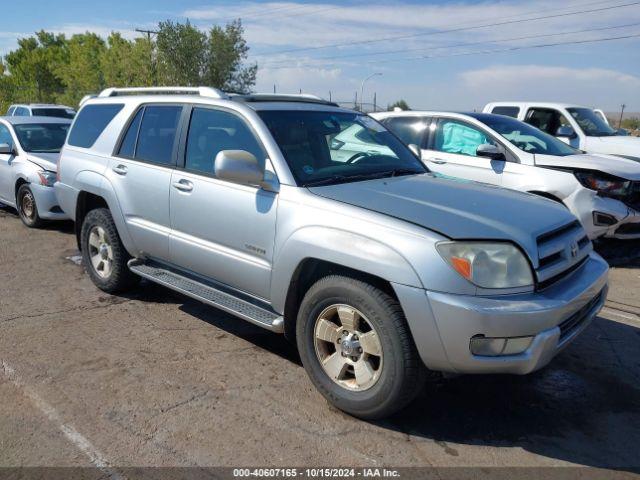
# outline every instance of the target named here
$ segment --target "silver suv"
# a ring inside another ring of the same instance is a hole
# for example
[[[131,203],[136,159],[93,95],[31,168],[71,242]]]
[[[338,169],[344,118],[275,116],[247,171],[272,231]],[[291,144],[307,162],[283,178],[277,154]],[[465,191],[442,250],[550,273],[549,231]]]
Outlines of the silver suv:
[[[109,89],[84,104],[74,122],[61,155],[56,192],[62,207],[76,222],[77,238],[89,276],[103,291],[116,292],[132,287],[141,276],[295,340],[304,366],[317,389],[336,407],[362,418],[381,418],[405,406],[419,392],[424,380],[440,373],[528,373],[545,365],[586,327],[602,306],[607,292],[607,264],[597,255],[576,218],[554,202],[528,194],[432,175],[401,141],[372,118],[310,96],[228,95],[211,88]],[[350,142],[348,157],[342,151],[346,131],[358,130],[358,142]]]

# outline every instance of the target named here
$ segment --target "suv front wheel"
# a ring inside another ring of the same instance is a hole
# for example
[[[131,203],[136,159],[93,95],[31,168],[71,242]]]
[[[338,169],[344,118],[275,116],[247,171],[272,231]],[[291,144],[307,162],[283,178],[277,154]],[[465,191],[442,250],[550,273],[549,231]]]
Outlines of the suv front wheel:
[[[360,280],[343,276],[329,276],[320,280],[309,289],[301,304],[298,317],[296,334],[298,347],[303,364],[312,381],[325,398],[338,408],[359,418],[372,419],[385,417],[403,408],[419,393],[424,383],[425,369],[420,360],[399,303],[385,292]]]
[[[84,219],[81,231],[81,243],[83,263],[94,284],[103,291],[110,293],[121,292],[135,285],[139,278],[129,270],[127,263],[130,258],[120,239],[109,209],[101,208],[90,211]]]

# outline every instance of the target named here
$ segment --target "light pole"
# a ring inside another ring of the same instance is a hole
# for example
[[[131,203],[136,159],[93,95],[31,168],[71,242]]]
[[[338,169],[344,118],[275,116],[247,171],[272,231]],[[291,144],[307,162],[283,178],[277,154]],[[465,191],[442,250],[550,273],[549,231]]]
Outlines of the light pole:
[[[366,82],[367,81],[372,78],[376,76],[380,76],[383,74],[379,72],[377,72],[370,75],[363,80],[361,84],[360,107],[361,111],[363,111],[364,91],[364,86]]]

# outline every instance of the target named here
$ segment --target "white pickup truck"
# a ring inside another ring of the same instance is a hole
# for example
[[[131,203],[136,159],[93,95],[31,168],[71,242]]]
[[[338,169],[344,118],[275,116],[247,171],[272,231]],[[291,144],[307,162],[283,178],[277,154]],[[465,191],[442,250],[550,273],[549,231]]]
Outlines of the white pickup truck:
[[[510,116],[530,124],[560,139],[574,147],[590,153],[610,154],[620,156],[640,162],[640,137],[624,136],[609,125],[597,111],[588,107],[559,103],[525,102],[491,102],[484,107],[483,112]]]

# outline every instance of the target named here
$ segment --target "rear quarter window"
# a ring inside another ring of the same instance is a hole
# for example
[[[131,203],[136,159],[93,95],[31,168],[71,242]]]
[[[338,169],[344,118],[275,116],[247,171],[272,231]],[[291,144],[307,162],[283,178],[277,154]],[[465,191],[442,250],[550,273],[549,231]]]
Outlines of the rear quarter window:
[[[521,108],[517,107],[503,106],[498,106],[493,108],[491,113],[501,115],[507,116],[515,118],[518,118],[519,113]]]
[[[81,109],[78,114],[72,129],[69,135],[68,145],[84,148],[91,148],[100,135],[117,114],[122,110],[125,104],[98,104],[94,105],[88,105]]]

